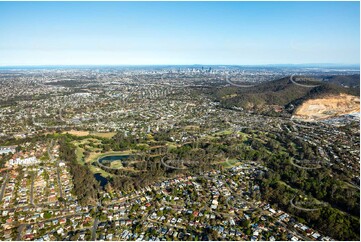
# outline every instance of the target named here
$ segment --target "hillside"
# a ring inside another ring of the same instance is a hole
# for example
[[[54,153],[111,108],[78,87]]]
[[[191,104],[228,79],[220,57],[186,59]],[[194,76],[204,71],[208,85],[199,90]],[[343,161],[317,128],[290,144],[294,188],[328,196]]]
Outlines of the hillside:
[[[291,113],[299,106],[307,100],[321,98],[333,95],[346,94],[354,96],[359,96],[359,92],[358,88],[348,88],[335,84],[327,82],[314,81],[302,82],[302,84],[312,85],[316,87],[307,87],[295,85],[294,83],[290,82],[289,77],[286,77],[281,79],[259,84],[257,86],[246,88],[241,88],[233,86],[215,89],[213,93],[213,97],[220,102],[222,106],[229,108],[238,107],[248,110],[264,113],[268,113],[273,110],[286,110]],[[334,80],[338,80],[335,77]]]
[[[329,76],[323,77],[324,81],[328,82],[326,83],[331,83],[348,87],[353,87],[355,88],[360,87],[360,75],[358,74],[354,74],[356,75],[331,76]]]

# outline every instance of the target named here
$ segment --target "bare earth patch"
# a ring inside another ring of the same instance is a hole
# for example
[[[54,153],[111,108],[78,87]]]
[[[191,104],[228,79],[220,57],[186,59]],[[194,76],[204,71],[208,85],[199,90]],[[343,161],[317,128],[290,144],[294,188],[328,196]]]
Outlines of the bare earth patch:
[[[64,134],[68,133],[72,135],[79,136],[85,136],[89,135],[89,132],[87,131],[83,131],[72,130],[63,132]]]
[[[314,120],[321,120],[352,113],[360,112],[360,98],[355,96],[344,94],[334,95],[327,97],[316,99],[312,99],[305,101],[302,105],[298,107],[293,116],[295,118],[309,121]]]

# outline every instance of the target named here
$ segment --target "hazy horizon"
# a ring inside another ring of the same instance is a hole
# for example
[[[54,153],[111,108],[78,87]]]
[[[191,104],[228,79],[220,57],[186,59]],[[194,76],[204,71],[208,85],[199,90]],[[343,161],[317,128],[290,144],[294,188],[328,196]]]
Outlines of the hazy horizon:
[[[192,66],[196,67],[207,66],[222,66],[233,67],[231,66],[238,67],[288,67],[286,66],[295,67],[326,67],[331,68],[336,67],[360,67],[360,63],[352,63],[348,64],[340,63],[306,63],[288,64],[284,63],[266,64],[205,64],[199,63],[201,64],[58,64],[48,65],[44,64],[32,65],[0,65],[0,68],[13,67],[68,67],[66,66],[72,67],[76,66],[83,67],[118,67],[127,66],[132,67],[143,66],[150,67],[155,66],[153,67],[160,66]]]
[[[20,66],[101,65],[193,65],[199,63],[199,65],[309,65],[314,63],[340,65],[360,65],[360,2],[0,2],[0,30],[2,34],[0,41],[0,66]]]

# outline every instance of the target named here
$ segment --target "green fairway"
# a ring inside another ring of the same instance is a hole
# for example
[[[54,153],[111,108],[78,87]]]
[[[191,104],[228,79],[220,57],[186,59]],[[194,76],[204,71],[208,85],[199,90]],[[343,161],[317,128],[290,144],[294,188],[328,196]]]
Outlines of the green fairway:
[[[229,159],[225,161],[220,163],[224,168],[230,168],[234,166],[239,164],[240,162],[239,160],[235,159]]]

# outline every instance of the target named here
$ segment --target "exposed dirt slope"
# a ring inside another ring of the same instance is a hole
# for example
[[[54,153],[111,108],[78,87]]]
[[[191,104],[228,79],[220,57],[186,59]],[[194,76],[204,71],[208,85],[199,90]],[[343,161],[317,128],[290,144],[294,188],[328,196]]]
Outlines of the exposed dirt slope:
[[[306,100],[296,109],[293,115],[294,118],[306,120],[320,120],[338,116],[358,112],[360,112],[360,98],[356,96],[345,94],[340,94],[338,95],[332,95],[320,98]]]

